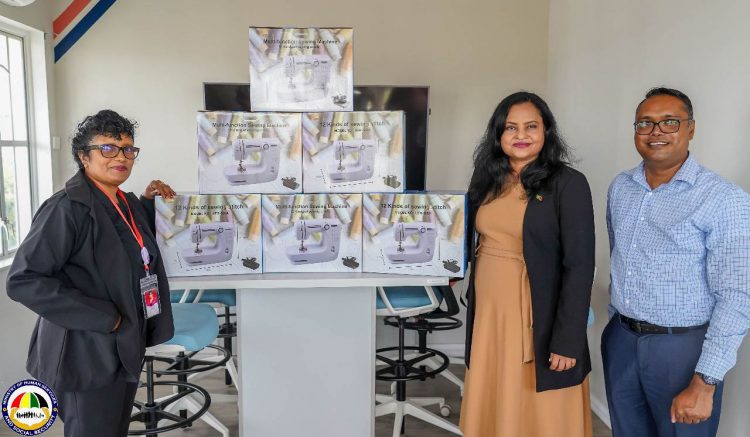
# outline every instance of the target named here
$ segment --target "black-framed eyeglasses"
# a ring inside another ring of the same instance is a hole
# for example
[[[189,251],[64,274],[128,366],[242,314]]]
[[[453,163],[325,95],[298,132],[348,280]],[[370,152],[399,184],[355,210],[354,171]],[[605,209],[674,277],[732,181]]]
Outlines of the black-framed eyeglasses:
[[[689,118],[684,119],[667,119],[656,122],[643,120],[634,123],[635,133],[639,135],[647,135],[651,134],[657,125],[662,133],[674,133],[680,130],[681,122],[686,121],[690,122],[694,119]]]
[[[139,155],[140,148],[133,146],[129,146],[121,147],[114,145],[110,144],[106,144],[96,145],[93,144],[86,147],[86,151],[95,150],[99,150],[102,156],[106,158],[113,158],[117,157],[122,150],[123,155],[128,159],[133,160]]]

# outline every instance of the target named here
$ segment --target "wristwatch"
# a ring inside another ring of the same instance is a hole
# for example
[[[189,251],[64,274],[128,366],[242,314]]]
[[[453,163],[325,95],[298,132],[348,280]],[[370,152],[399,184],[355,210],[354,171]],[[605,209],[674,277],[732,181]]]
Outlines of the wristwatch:
[[[704,374],[699,372],[695,372],[695,374],[701,378],[705,384],[709,385],[714,386],[718,385],[721,381],[721,380]]]

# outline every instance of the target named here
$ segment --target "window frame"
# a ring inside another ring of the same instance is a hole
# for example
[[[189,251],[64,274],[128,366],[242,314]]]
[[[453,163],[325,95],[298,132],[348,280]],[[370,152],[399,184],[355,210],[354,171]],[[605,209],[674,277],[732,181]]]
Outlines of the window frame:
[[[0,31],[6,36],[20,40],[23,60],[23,67],[25,102],[26,129],[27,141],[5,140],[0,141],[0,147],[12,146],[15,158],[17,145],[27,147],[29,197],[28,201],[29,211],[17,207],[18,243],[15,249],[8,249],[8,234],[5,229],[0,231],[0,269],[6,268],[12,261],[18,246],[26,235],[34,215],[40,204],[40,200],[51,196],[53,192],[53,145],[50,129],[50,109],[48,97],[48,61],[49,50],[47,34],[42,31],[0,15]],[[4,203],[5,199],[3,180],[0,179],[0,207],[3,207],[0,216],[5,217]],[[26,196],[26,193],[19,193],[16,184],[16,199]],[[0,153],[0,178],[3,176],[2,165],[2,157]],[[1,48],[8,51],[9,46],[6,41],[6,47]],[[22,225],[21,216],[25,217]]]

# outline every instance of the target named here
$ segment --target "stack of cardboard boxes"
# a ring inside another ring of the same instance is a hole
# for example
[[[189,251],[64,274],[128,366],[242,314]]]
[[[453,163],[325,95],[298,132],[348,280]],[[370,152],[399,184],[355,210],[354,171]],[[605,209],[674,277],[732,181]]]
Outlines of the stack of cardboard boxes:
[[[404,193],[404,113],[400,111],[353,111],[353,30],[349,28],[253,28],[249,30],[251,105],[253,112],[201,111],[197,113],[197,140],[199,160],[199,194],[181,195],[171,200],[157,199],[157,238],[170,276],[192,276],[273,272],[373,272],[463,277],[465,266],[465,195],[456,192]]]

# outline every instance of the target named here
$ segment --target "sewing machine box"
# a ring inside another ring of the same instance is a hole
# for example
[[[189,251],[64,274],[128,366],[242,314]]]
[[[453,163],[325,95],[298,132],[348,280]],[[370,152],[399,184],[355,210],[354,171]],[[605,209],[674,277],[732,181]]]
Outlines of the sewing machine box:
[[[369,111],[367,112],[327,112],[302,114],[303,162],[303,192],[404,192],[404,111]]]
[[[422,192],[398,194],[388,193],[363,194],[363,272],[458,277],[463,277],[466,269],[465,243],[466,233],[466,197],[464,192]]]
[[[249,274],[262,272],[262,256],[261,199],[259,194],[239,195],[228,194],[226,195],[179,195],[172,199],[165,199],[159,196],[155,200],[157,241],[168,276],[192,276]]]
[[[197,113],[197,135],[199,159],[199,193],[205,194],[284,193],[295,193],[302,192],[302,168],[301,115],[289,113],[259,113],[216,111],[202,111]]]
[[[362,272],[362,194],[340,194],[330,193],[326,194],[263,195],[261,200],[263,211],[262,217],[263,229],[264,272]]]
[[[353,107],[353,28],[300,28],[250,27],[249,31],[250,89],[252,111],[288,111],[293,112],[316,111],[351,111]]]

